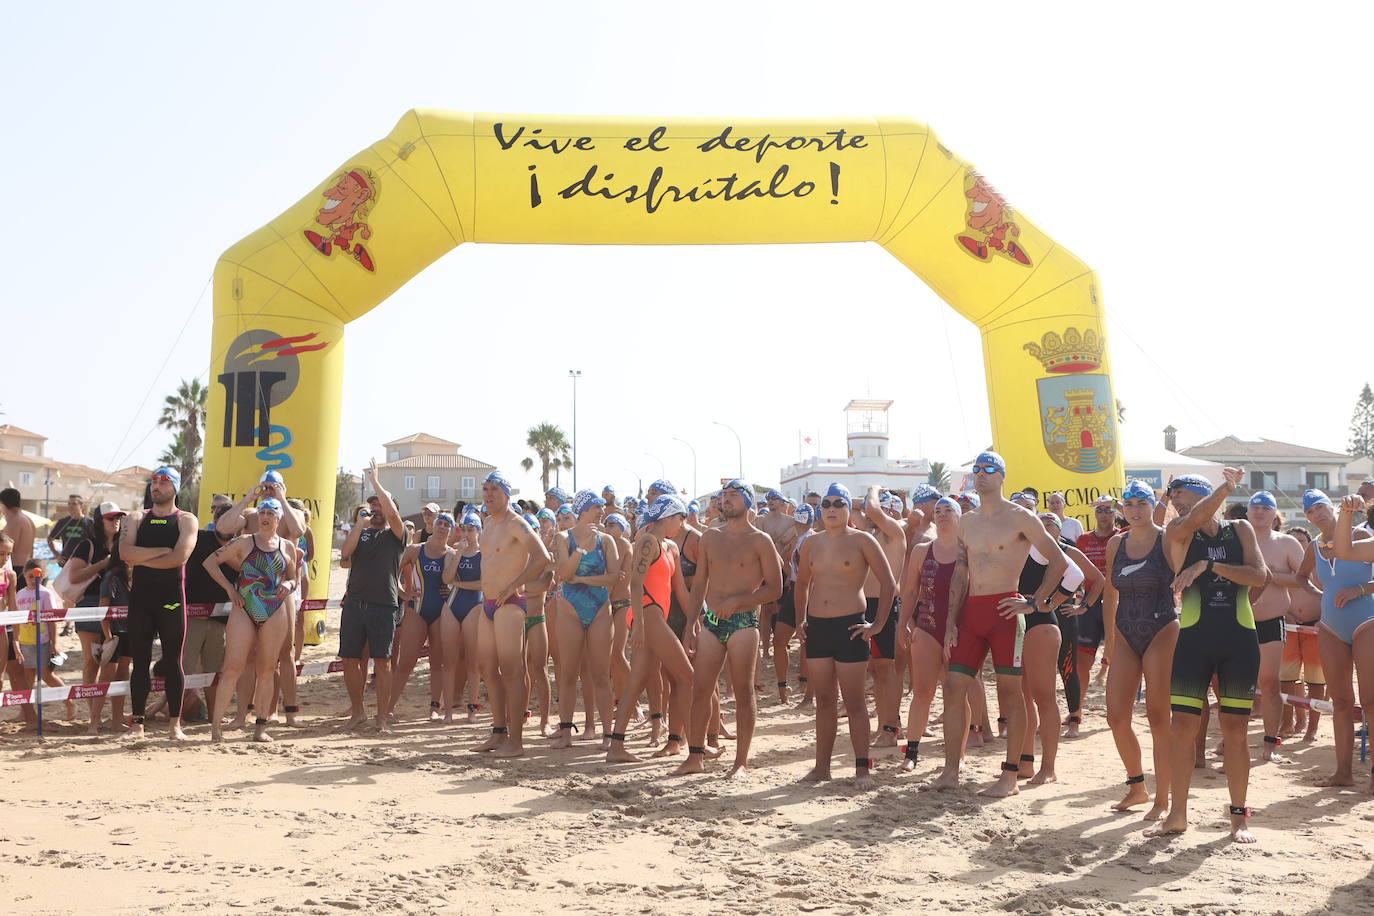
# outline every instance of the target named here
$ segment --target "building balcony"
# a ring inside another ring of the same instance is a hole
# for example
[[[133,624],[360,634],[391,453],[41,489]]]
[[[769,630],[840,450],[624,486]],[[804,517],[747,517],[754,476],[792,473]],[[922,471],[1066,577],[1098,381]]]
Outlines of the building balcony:
[[[421,498],[428,500],[433,499],[443,499],[447,497],[449,491],[443,487],[439,489],[422,489],[420,492]]]

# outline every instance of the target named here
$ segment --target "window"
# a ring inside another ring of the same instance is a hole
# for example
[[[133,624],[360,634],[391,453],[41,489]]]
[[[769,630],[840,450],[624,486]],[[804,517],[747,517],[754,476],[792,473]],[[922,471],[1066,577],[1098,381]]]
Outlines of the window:
[[[405,490],[414,490],[416,487],[416,478],[412,475],[406,475],[404,478],[403,486]]]
[[[1329,474],[1326,472],[1308,472],[1306,476],[1306,487],[1324,490],[1329,489]]]
[[[393,462],[399,460],[399,452],[396,450],[388,450],[388,461]]]
[[[475,478],[470,476],[464,476],[461,480],[461,498],[469,500],[475,498]]]
[[[442,487],[440,475],[428,475],[427,480],[426,489],[432,494],[438,494]]]
[[[33,486],[35,482],[33,472],[20,472],[19,477],[19,482],[21,486],[28,487]]]
[[[1255,471],[1251,471],[1251,490],[1264,490],[1273,491],[1278,489],[1277,480],[1277,476],[1275,472]]]
[[[21,446],[21,453],[23,456],[34,457],[38,456],[38,447],[35,445],[27,444]]]

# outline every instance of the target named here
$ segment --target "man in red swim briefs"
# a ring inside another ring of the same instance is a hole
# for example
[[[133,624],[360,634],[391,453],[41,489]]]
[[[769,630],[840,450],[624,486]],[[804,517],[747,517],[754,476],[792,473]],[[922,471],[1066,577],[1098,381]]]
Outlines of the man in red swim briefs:
[[[1023,745],[1026,722],[1022,690],[1020,646],[1024,625],[1021,616],[1042,609],[1062,578],[1068,561],[1034,513],[1003,498],[1006,468],[1004,459],[994,451],[980,453],[972,468],[974,485],[979,501],[978,508],[960,518],[960,548],[950,592],[951,635],[946,646],[949,669],[944,688],[945,768],[926,788],[947,789],[959,787],[959,769],[966,737],[965,700],[989,650],[992,655],[1001,707],[1008,711],[1007,755],[997,782],[979,793],[997,798],[1017,794],[1018,754]],[[1049,561],[1043,583],[1034,596],[1024,597],[1017,592],[1018,579],[1033,545]]]

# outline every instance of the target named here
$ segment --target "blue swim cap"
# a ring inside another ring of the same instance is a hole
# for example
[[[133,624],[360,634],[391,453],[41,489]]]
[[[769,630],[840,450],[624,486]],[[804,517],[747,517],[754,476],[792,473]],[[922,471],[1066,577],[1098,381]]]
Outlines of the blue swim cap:
[[[573,515],[573,509],[569,504],[565,503],[560,505],[556,512],[557,515]]]
[[[1248,503],[1249,506],[1266,506],[1274,509],[1278,508],[1275,497],[1270,492],[1261,490],[1253,494]]]
[[[1187,474],[1175,477],[1168,485],[1169,492],[1179,488],[1185,489],[1203,496],[1207,496],[1211,494],[1214,488],[1210,481],[1199,475]]]
[[[841,483],[836,482],[832,482],[829,486],[825,494],[827,498],[833,499],[838,497],[844,499],[847,505],[852,507],[853,503],[849,489]]]
[[[536,519],[547,519],[551,521],[556,521],[556,518],[553,512],[546,507],[540,508],[536,514]]]
[[[1005,474],[1006,470],[1006,461],[997,453],[989,450],[982,452],[974,459],[974,466],[985,465],[992,465],[997,468],[997,472]]]
[[[537,518],[531,513],[522,513],[520,517],[528,524],[531,529],[537,530],[539,526]]]
[[[603,518],[603,526],[616,525],[624,531],[628,533],[630,530],[630,526],[627,520],[620,513],[612,513]]]
[[[761,506],[757,511],[759,516],[770,514],[772,510],[765,506]]]
[[[271,483],[284,485],[284,479],[280,472],[274,469],[270,469],[265,472],[260,479],[260,483]]]
[[[257,507],[258,511],[268,511],[273,513],[279,518],[283,515],[283,510],[280,501],[274,498],[268,498],[261,501]]]
[[[1328,496],[1322,491],[1318,489],[1307,489],[1303,495],[1303,508],[1304,512],[1308,512],[1317,505],[1325,505],[1334,509],[1334,505]]]
[[[766,501],[785,501],[783,496],[777,489],[771,489],[766,492],[764,499]]]
[[[1038,515],[1039,520],[1043,523],[1050,523],[1062,528],[1062,523],[1058,516],[1057,516],[1052,513],[1046,512]]]
[[[481,529],[483,526],[481,515],[477,512],[470,509],[463,513],[461,521],[461,525]]]
[[[912,488],[910,495],[910,500],[912,505],[938,501],[941,497],[940,491],[928,484],[919,484]]]
[[[546,496],[552,496],[561,503],[568,503],[572,501],[571,495],[561,487],[556,486],[546,491]]]
[[[722,487],[722,491],[729,489],[738,491],[743,497],[746,503],[746,508],[753,508],[755,504],[755,495],[752,487],[741,478],[737,478],[728,482]]]
[[[971,490],[960,493],[957,498],[960,502],[967,502],[975,509],[980,507],[981,503],[981,498],[976,492]]]
[[[814,520],[812,507],[808,503],[803,503],[797,507],[794,517],[799,523],[808,525],[812,524]]]
[[[512,489],[510,482],[499,470],[494,470],[488,474],[484,480],[484,483],[491,483],[496,485],[501,488],[505,495],[509,497],[511,495]]]
[[[670,482],[664,479],[659,479],[654,481],[650,484],[649,489],[657,490],[662,494],[672,495],[678,492],[676,487]]]
[[[902,501],[899,497],[891,493],[884,493],[879,500],[880,507],[901,513],[902,507]]]
[[[694,499],[687,503],[687,509],[689,514],[699,514],[700,510],[700,504],[698,500]]]
[[[175,469],[164,465],[151,473],[150,477],[154,479],[161,477],[169,480],[179,492],[181,485],[181,474]]]
[[[605,506],[608,502],[591,490],[581,490],[574,496],[573,503],[573,510],[574,514],[580,517],[584,512],[593,507],[598,506]]]
[[[664,494],[656,499],[645,512],[643,520],[645,524],[652,524],[656,522],[673,516],[686,514],[686,507],[680,498],[672,494]]]
[[[951,507],[957,516],[962,516],[962,509],[957,500],[947,496],[943,496],[936,499],[936,507],[943,505]]]
[[[610,484],[606,484],[602,489],[602,493],[609,493],[613,496],[617,495],[617,491],[615,487]]]
[[[1009,497],[1009,501],[1014,502],[1029,502],[1030,505],[1024,507],[1034,510],[1038,503],[1032,495],[1022,491],[1018,491]]]
[[[1146,499],[1153,505],[1158,501],[1153,488],[1147,481],[1135,479],[1128,482],[1122,493],[1122,500],[1133,499]]]
[[[441,512],[436,514],[434,523],[437,524],[443,522],[447,524],[451,527],[456,527],[455,521],[453,515],[448,512]]]

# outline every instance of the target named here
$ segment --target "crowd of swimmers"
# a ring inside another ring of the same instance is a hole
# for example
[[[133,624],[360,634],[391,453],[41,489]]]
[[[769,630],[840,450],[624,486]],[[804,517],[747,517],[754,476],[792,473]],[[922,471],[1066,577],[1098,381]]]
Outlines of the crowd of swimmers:
[[[546,492],[542,506],[513,498],[511,484],[498,470],[484,479],[480,505],[425,506],[422,526],[404,521],[371,465],[369,504],[356,510],[340,551],[348,576],[338,641],[349,700],[348,725],[388,733],[416,660],[429,654],[431,720],[476,722],[489,710],[491,734],[473,750],[505,758],[524,754],[527,726],[556,749],[596,739],[611,762],[639,762],[632,743],[678,763],[673,774],[699,773],[733,741],[729,778],[747,776],[763,672],[771,661],[779,703],[814,708],[817,756],[806,781],[828,780],[839,721],[846,719],[857,789],[873,787],[876,749],[899,749],[895,772],[918,772],[922,740],[943,729],[943,766],[920,788],[946,791],[962,785],[967,747],[1006,741],[1000,773],[981,793],[999,798],[1055,779],[1060,738],[1078,737],[1092,666],[1106,671],[1106,716],[1126,777],[1120,811],[1143,808],[1155,835],[1186,830],[1188,795],[1215,695],[1234,839],[1251,843],[1247,728],[1257,701],[1263,726],[1259,762],[1288,763],[1279,746],[1288,735],[1316,736],[1318,710],[1284,704],[1284,693],[1331,701],[1336,768],[1317,785],[1352,785],[1355,708],[1374,709],[1374,534],[1363,521],[1374,480],[1337,504],[1317,489],[1303,494],[1306,528],[1283,529],[1276,499],[1264,490],[1228,505],[1244,471],[1227,467],[1219,485],[1194,474],[1171,478],[1161,494],[1142,480],[1094,503],[1092,529],[1065,515],[1063,495],[1026,489],[1007,496],[1004,459],[989,450],[973,463],[970,491],[946,495],[924,484],[900,495],[872,488],[858,500],[839,482],[798,502],[733,479],[701,505],[662,480],[620,504],[615,489]],[[181,719],[191,642],[203,670],[220,671],[219,688],[205,691],[211,737],[221,741],[229,702],[238,695],[237,725],[253,717],[255,740],[271,741],[268,727],[279,714],[294,725],[301,608],[313,546],[308,514],[275,471],[235,504],[223,499],[206,529],[175,503],[180,480],[166,467],[151,475],[151,509],[127,514],[104,503],[63,553],[66,574],[87,587],[82,604],[128,604],[127,622],[80,625],[87,680],[130,675],[133,737],[143,737],[156,638],[172,737],[185,740]],[[42,569],[0,534],[0,608],[23,609],[46,600]],[[8,636],[11,685],[29,683],[32,634]],[[1141,689],[1153,752],[1153,794],[1133,725]],[[228,599],[233,609],[219,624],[187,619],[185,603]],[[998,715],[993,728],[982,674],[990,656]],[[734,699],[733,733],[721,712],[721,689]],[[376,713],[365,711],[370,659]],[[101,728],[101,707],[92,699],[92,732]],[[944,710],[931,720],[937,686]]]

